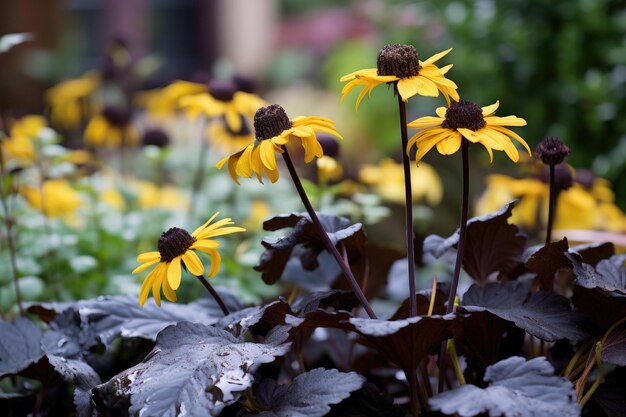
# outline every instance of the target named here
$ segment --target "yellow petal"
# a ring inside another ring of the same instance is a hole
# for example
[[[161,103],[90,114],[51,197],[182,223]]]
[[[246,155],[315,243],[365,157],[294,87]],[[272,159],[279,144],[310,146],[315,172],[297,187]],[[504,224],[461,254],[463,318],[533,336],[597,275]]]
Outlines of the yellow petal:
[[[436,110],[436,114],[441,118],[445,120],[446,115],[448,107],[438,107]]]
[[[217,250],[213,250],[209,253],[211,254],[211,265],[209,273],[208,272],[208,277],[212,277],[216,275],[219,270],[220,264],[221,262],[221,258]]]
[[[206,252],[213,249],[217,249],[219,246],[219,242],[218,242],[214,240],[202,239],[204,240],[198,240],[191,245],[190,249],[195,249],[199,250],[203,252]]]
[[[462,141],[462,137],[460,133],[456,132],[456,134],[454,134],[449,138],[441,141],[437,143],[437,150],[443,155],[450,155],[456,153],[460,147]]]
[[[191,236],[195,237],[204,229],[219,215],[219,212],[216,212],[213,216],[202,225],[196,229],[191,233]]]
[[[430,57],[421,63],[423,67],[424,66],[430,64],[432,64],[436,62],[445,56],[450,52],[451,52],[453,48],[450,48],[446,50],[436,54]]]
[[[173,259],[167,266],[167,279],[170,285],[173,290],[177,290],[180,284],[181,280],[181,257],[179,256]]]
[[[514,116],[499,117],[495,116],[484,117],[485,122],[489,125],[494,126],[524,126],[528,124],[524,119]]]
[[[440,125],[445,119],[438,117],[429,116],[425,116],[412,121],[406,125],[410,128],[415,129],[420,129]]]
[[[493,104],[485,107],[482,107],[482,111],[483,117],[489,116],[490,115],[496,111],[499,106],[499,101],[497,101]]]
[[[304,162],[309,164],[315,157],[319,158],[319,157],[323,156],[323,150],[321,145],[318,141],[314,134],[307,138],[302,138],[302,145],[305,151]]]
[[[157,251],[153,251],[151,252],[147,252],[140,254],[137,258],[137,262],[147,262],[155,260],[160,260],[160,253]]]
[[[189,272],[195,276],[198,276],[204,274],[204,267],[201,261],[194,251],[188,249],[182,256],[182,260],[189,271]]]
[[[397,88],[398,92],[402,98],[402,100],[406,102],[409,98],[419,93],[418,92],[417,83],[413,82],[416,77],[407,78],[401,79],[397,82]]]
[[[159,259],[155,259],[157,260],[150,261],[136,267],[132,272],[132,274],[134,274],[143,271],[148,268],[157,263],[161,260]]]
[[[267,140],[261,142],[260,147],[260,151],[259,149],[261,160],[265,167],[271,170],[276,168],[276,162],[274,150],[274,146],[272,142]]]

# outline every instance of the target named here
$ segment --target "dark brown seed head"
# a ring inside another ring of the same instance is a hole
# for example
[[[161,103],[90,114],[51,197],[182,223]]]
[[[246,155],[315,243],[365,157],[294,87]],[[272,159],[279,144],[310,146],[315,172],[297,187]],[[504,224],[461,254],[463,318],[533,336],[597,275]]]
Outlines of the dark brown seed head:
[[[162,234],[158,242],[158,250],[161,256],[161,262],[169,263],[176,257],[184,254],[191,246],[195,242],[195,238],[190,235],[186,230],[174,227],[168,230]]]
[[[417,53],[414,47],[410,45],[393,44],[384,46],[378,53],[377,62],[377,73],[381,76],[395,76],[399,78],[406,78],[415,76],[419,74],[420,66]]]
[[[208,84],[209,93],[217,100],[227,102],[232,100],[234,95],[237,90],[237,85],[233,81],[229,80],[211,80]]]
[[[454,130],[461,128],[465,128],[474,131],[478,130],[486,126],[481,107],[477,104],[470,101],[462,100],[458,102],[453,102],[447,110],[446,113],[444,122],[442,123],[442,127]]]
[[[254,118],[254,122],[255,136],[257,140],[265,140],[277,136],[284,131],[291,128],[292,124],[285,111],[280,105],[274,104],[257,109]]]
[[[564,160],[570,152],[570,148],[557,138],[555,137],[548,137],[539,143],[536,149],[535,154],[537,158],[547,165],[557,165],[564,161]]]
[[[112,107],[105,107],[102,112],[103,117],[107,120],[110,124],[120,128],[125,127],[130,123],[132,116],[131,111],[128,109]]]
[[[166,132],[161,129],[157,128],[153,128],[146,131],[142,138],[142,145],[147,146],[152,145],[161,148],[167,147],[170,141],[169,137]]]

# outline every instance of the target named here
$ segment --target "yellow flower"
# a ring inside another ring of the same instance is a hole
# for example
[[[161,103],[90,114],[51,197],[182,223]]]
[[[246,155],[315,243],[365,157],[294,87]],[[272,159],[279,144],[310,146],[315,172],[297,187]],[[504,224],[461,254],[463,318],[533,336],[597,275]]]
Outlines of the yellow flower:
[[[78,192],[73,189],[65,180],[57,179],[45,180],[40,188],[30,186],[26,186],[21,189],[21,193],[32,207],[40,211],[46,216],[54,218],[74,213],[77,208],[81,206],[83,202]]]
[[[211,225],[211,223],[219,213],[215,213],[207,222],[190,234],[186,230],[174,227],[163,233],[158,242],[158,250],[140,254],[136,260],[142,264],[133,270],[133,274],[143,271],[156,264],[155,268],[147,275],[140,289],[139,298],[140,306],[144,305],[151,289],[156,303],[159,307],[161,302],[161,289],[168,301],[176,301],[176,292],[181,282],[181,264],[195,276],[200,276],[204,274],[205,270],[203,263],[195,252],[197,250],[209,254],[211,258],[211,265],[207,277],[214,277],[219,270],[221,259],[217,249],[220,243],[210,238],[245,231],[242,227],[229,226],[235,223],[229,218],[223,219]]]
[[[131,116],[130,111],[111,108],[105,108],[102,113],[94,116],[89,122],[84,132],[85,141],[87,145],[95,148],[105,147],[110,148],[117,148],[123,144],[127,145],[136,143],[139,137],[138,133],[131,123]]]
[[[387,45],[380,50],[377,60],[377,68],[371,68],[359,70],[344,76],[339,81],[347,83],[342,90],[342,102],[355,87],[363,87],[357,99],[355,107],[357,111],[360,103],[366,94],[370,94],[373,89],[381,84],[397,82],[397,88],[402,100],[406,102],[409,98],[415,95],[438,97],[440,91],[450,105],[450,98],[458,102],[459,98],[456,84],[444,76],[452,68],[452,64],[439,68],[434,63],[449,53],[452,49],[441,52],[421,62],[414,47],[410,45]]]
[[[287,144],[291,138],[299,139],[304,149],[304,160],[307,164],[315,158],[323,157],[323,149],[316,136],[316,132],[323,132],[331,134],[338,138],[342,138],[336,130],[333,121],[322,117],[313,116],[309,117],[296,117],[291,121],[281,106],[275,104],[259,109],[254,116],[254,124],[256,140],[237,152],[218,162],[216,166],[219,170],[227,161],[229,172],[234,181],[239,185],[238,176],[249,178],[255,173],[260,183],[264,173],[273,182],[277,181],[279,177],[275,156],[275,152],[282,153],[282,146]]]
[[[218,80],[214,80],[209,83],[208,89],[208,93],[192,95],[181,99],[181,106],[186,108],[190,117],[195,117],[201,113],[208,117],[215,117],[224,116],[227,126],[231,131],[238,132],[242,129],[242,115],[252,117],[259,108],[267,104],[264,100],[253,94],[241,91],[237,91],[237,86],[233,81]]]
[[[400,204],[405,204],[404,175],[403,165],[389,158],[385,158],[377,165],[366,165],[360,170],[359,175],[361,181],[366,184],[375,186],[375,192],[385,200]],[[419,166],[411,165],[411,179],[412,197],[414,201],[424,199],[429,205],[436,205],[440,203],[443,195],[443,188],[441,180],[433,167],[422,162]]]
[[[187,208],[189,203],[188,198],[181,190],[171,185],[159,186],[153,183],[146,181],[136,181],[133,185],[137,197],[137,201],[140,208],[145,209],[161,208],[168,210],[183,210]]]
[[[505,175],[495,174],[487,177],[487,188],[477,202],[476,207],[476,214],[481,215],[493,212],[498,210],[513,199],[521,199],[513,211],[510,219],[511,223],[530,229],[534,228],[539,220],[542,219],[544,223],[547,219],[549,189],[547,184],[537,179],[531,178],[517,179]]]
[[[463,137],[473,143],[480,143],[486,148],[492,162],[493,158],[492,150],[504,151],[514,163],[519,160],[519,153],[509,137],[513,138],[523,145],[530,156],[531,151],[527,143],[518,135],[503,126],[526,126],[526,120],[515,116],[497,117],[492,115],[498,108],[500,102],[482,108],[470,101],[461,100],[448,108],[440,107],[435,110],[438,117],[421,117],[407,124],[412,129],[422,129],[409,140],[406,151],[408,155],[413,145],[417,145],[416,162],[419,163],[423,156],[435,146],[441,155],[449,155],[454,153],[460,148]]]
[[[242,119],[240,131],[234,131],[230,129],[224,117],[222,117],[212,122],[208,127],[206,131],[207,137],[211,144],[216,146],[225,152],[233,152],[245,146],[254,140],[254,137],[247,117],[241,116]]]
[[[322,157],[318,158],[316,162],[318,179],[320,184],[326,184],[331,181],[336,181],[340,179],[343,175],[343,169],[340,163],[335,159],[327,155],[323,155]]]
[[[511,223],[533,230],[539,224],[546,224],[548,215],[549,185],[541,180],[532,178],[517,179],[502,175],[489,175],[487,179],[487,188],[478,201],[476,207],[476,215],[486,214],[498,210],[505,204],[514,199],[520,199],[519,203],[514,209],[510,219]],[[579,183],[574,183],[570,188],[560,191],[557,198],[557,208],[555,218],[554,229],[578,229],[601,230],[620,232],[626,231],[626,215],[611,201],[606,201],[594,195],[593,189],[587,188]],[[593,183],[597,181],[606,187],[605,179],[597,178]],[[603,198],[607,192],[613,193],[609,187],[602,191]]]
[[[47,90],[46,95],[46,99],[50,107],[50,118],[53,125],[67,129],[77,128],[81,122],[96,111],[97,105],[91,96],[100,85],[100,76],[94,71],[86,72],[82,77],[75,79],[71,79],[60,83]]]
[[[13,123],[10,130],[10,136],[3,139],[1,143],[2,149],[2,155],[5,162],[9,160],[16,160],[19,164],[30,163],[34,161],[36,157],[36,151],[33,143],[33,139],[37,138],[41,129],[47,126],[44,117],[34,115],[30,115],[21,118]]]
[[[161,118],[165,116],[173,116],[180,108],[180,102],[183,97],[195,94],[203,93],[207,91],[207,85],[185,81],[178,80],[163,88],[141,92],[136,99],[138,105],[144,105],[149,116],[156,118]]]

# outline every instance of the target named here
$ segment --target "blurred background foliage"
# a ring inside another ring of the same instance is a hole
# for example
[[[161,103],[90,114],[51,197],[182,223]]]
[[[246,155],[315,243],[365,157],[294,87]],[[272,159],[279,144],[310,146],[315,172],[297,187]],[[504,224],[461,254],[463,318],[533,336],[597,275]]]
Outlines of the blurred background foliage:
[[[574,0],[563,2],[532,0],[442,0],[427,2],[368,0],[322,0],[310,3],[297,0],[216,0],[103,1],[99,0],[0,2],[0,33],[32,32],[33,39],[0,56],[0,112],[11,121],[29,113],[49,115],[44,93],[60,81],[81,76],[90,70],[105,72],[106,45],[113,38],[124,39],[131,54],[134,72],[131,85],[98,87],[105,102],[117,87],[125,93],[157,91],[178,79],[199,81],[242,74],[255,79],[260,97],[285,106],[289,115],[322,115],[335,120],[344,138],[340,157],[345,179],[358,182],[360,167],[400,155],[396,97],[382,85],[354,112],[355,93],[340,105],[341,76],[358,69],[376,66],[377,51],[388,42],[414,44],[422,60],[451,46],[455,49],[440,62],[454,65],[448,76],[458,84],[461,97],[485,105],[500,100],[499,116],[514,114],[529,121],[519,132],[533,148],[544,136],[558,136],[573,149],[568,161],[578,169],[587,168],[613,182],[619,207],[626,206],[626,117],[626,2],[617,0]],[[224,243],[224,264],[216,283],[229,285],[247,300],[255,300],[280,290],[264,286],[252,268],[261,252],[261,217],[302,209],[288,181],[262,185],[250,181],[237,188],[225,173],[212,167],[225,153],[212,149],[207,155],[197,154],[204,124],[188,126],[186,119],[147,118],[141,105],[134,108],[133,122],[141,133],[156,126],[167,130],[174,146],[164,151],[149,147],[132,151],[133,181],[99,172],[71,183],[86,200],[81,209],[82,225],[43,217],[18,196],[14,208],[21,216],[14,229],[19,236],[18,265],[26,299],[72,299],[119,292],[137,293],[140,280],[130,275],[136,253],[154,248],[160,233],[171,225],[195,228],[216,210],[249,228],[249,234]],[[306,185],[318,206],[366,223],[369,238],[403,250],[402,206],[386,200],[375,187],[390,187],[383,182],[354,188],[350,199],[340,198],[345,189],[339,184],[319,185],[315,168],[301,166],[309,180]],[[431,151],[425,160],[435,167],[443,185],[443,199],[439,204],[416,204],[416,231],[420,237],[430,233],[449,234],[457,227],[460,196],[460,154],[445,158]],[[505,155],[496,155],[492,165],[483,149],[472,148],[472,198],[475,202],[485,187],[485,176],[493,173],[524,174],[525,166],[510,164]],[[154,188],[170,184],[186,196],[178,207],[142,207],[137,200],[147,191],[132,184],[147,180]],[[0,301],[4,310],[14,303],[5,242],[1,241]],[[39,141],[42,150],[81,144],[86,121],[76,130],[60,129],[52,142]],[[443,98],[419,98],[408,102],[408,120],[433,113],[436,107],[445,105]],[[100,198],[109,185],[122,195],[125,206],[115,208]],[[196,283],[181,287],[182,298],[195,296],[202,289]],[[115,170],[118,154],[105,151],[97,155]],[[205,163],[200,190],[192,190],[196,168]],[[5,177],[2,187],[12,188]]]

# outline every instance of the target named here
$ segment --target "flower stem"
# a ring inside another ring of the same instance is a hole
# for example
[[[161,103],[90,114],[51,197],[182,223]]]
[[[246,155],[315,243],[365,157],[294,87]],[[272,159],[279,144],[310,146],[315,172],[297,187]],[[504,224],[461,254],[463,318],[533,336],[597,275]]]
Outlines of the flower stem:
[[[297,191],[312,221],[320,231],[320,234],[327,249],[335,258],[339,265],[343,273],[346,277],[352,289],[370,318],[375,319],[377,318],[348,265],[344,260],[330,239],[319,219],[308,198],[293,164],[286,147],[282,145],[283,154],[282,154]]]
[[[405,218],[406,240],[408,270],[409,292],[409,317],[415,317],[417,314],[417,306],[415,280],[414,240],[413,225],[412,198],[412,192],[410,166],[410,159],[406,152],[407,149],[408,139],[406,113],[406,105],[399,93],[396,84],[394,88],[398,99],[402,148],[405,190]]]
[[[554,217],[556,206],[556,201],[555,178],[555,165],[550,163],[549,168],[550,172],[549,179],[549,204],[548,221],[547,226],[546,239],[545,243],[546,245],[551,242],[552,232]]]
[[[203,275],[198,275],[196,276],[207,290],[217,303],[220,308],[226,317],[230,312],[228,308],[217,291],[213,287],[206,279]]]
[[[459,237],[457,248],[457,254],[455,263],[453,279],[451,285],[446,308],[446,315],[453,311],[463,257],[466,237],[467,221],[469,205],[469,154],[468,150],[469,146],[467,139],[463,138],[461,147],[462,155],[462,202]],[[447,346],[446,342],[442,342],[439,357],[439,377],[438,389],[441,393],[443,389],[445,375]]]
[[[462,263],[464,252],[466,237],[467,222],[469,206],[469,166],[468,143],[467,139],[463,138],[461,147],[462,153],[463,186],[462,195],[462,203],[459,238],[457,249],[457,253],[454,270],[453,280],[451,286],[446,308],[446,314],[453,312],[454,305]]]

